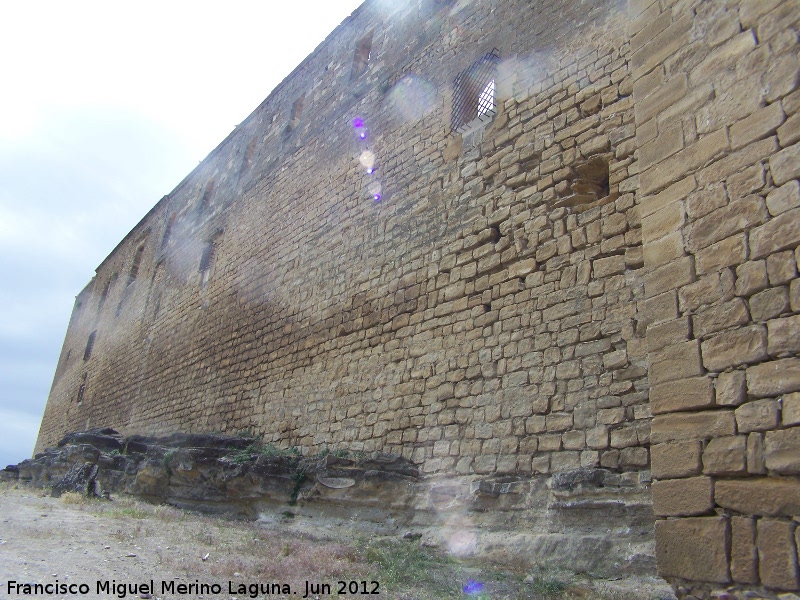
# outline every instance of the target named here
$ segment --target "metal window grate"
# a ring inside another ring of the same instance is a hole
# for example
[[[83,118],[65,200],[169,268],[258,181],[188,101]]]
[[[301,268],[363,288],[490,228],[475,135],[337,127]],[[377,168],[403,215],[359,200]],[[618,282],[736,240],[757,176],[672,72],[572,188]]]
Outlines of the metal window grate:
[[[451,131],[458,132],[464,129],[466,125],[476,118],[486,116],[492,117],[496,111],[495,83],[497,68],[500,59],[499,50],[496,48],[482,57],[461,73],[455,78],[453,86],[454,90],[451,123]]]

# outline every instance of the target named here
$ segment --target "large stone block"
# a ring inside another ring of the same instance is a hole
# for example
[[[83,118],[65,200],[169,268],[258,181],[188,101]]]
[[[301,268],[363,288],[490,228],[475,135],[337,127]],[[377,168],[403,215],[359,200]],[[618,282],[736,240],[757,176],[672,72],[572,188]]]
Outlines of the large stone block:
[[[743,474],[747,472],[746,450],[747,440],[746,436],[725,436],[711,439],[708,443],[703,453],[703,473],[711,475],[730,475]]]
[[[721,372],[716,380],[716,404],[723,406],[737,406],[743,403],[746,398],[746,384],[745,371],[741,371]]]
[[[714,406],[714,388],[712,380],[708,377],[691,377],[652,386],[650,394],[651,408],[653,414],[690,410]]]
[[[738,266],[746,261],[748,251],[746,238],[744,234],[740,233],[720,241],[698,251],[695,256],[696,270],[697,274],[700,275],[718,270],[724,267],[731,266]]]
[[[800,391],[800,359],[794,358],[788,358],[767,362],[747,368],[746,372],[748,393],[755,398],[767,397],[774,397],[791,392]]]
[[[800,208],[794,208],[779,215],[765,224],[751,230],[749,243],[750,245],[751,259],[757,259],[788,248],[793,248],[800,244]]]
[[[795,144],[779,152],[769,159],[770,168],[775,184],[780,186],[789,181],[800,177],[800,144]]]
[[[730,130],[731,146],[734,150],[752,142],[776,131],[780,125],[784,122],[785,117],[780,103],[775,103],[767,106],[757,111],[745,118],[732,125]]]
[[[745,324],[749,322],[749,314],[746,303],[740,298],[736,298],[731,301],[712,306],[694,315],[692,319],[694,337],[701,339],[706,336],[732,327]]]
[[[726,583],[730,581],[728,558],[730,545],[730,531],[727,519],[719,517],[697,517],[668,520],[657,520],[655,528],[657,570],[661,577],[675,577],[703,582]]]
[[[702,440],[714,437],[735,435],[735,421],[733,411],[727,410],[717,410],[692,413],[677,413],[654,416],[651,426],[651,443],[656,444],[673,441],[692,440]]]
[[[759,196],[752,195],[731,202],[726,206],[712,212],[698,220],[687,228],[687,248],[691,251],[695,252],[731,236],[736,233],[764,223],[770,218],[764,199]]]
[[[758,582],[758,554],[756,544],[756,528],[754,519],[745,517],[731,517],[731,575],[734,582],[754,584]]]
[[[752,296],[749,301],[750,312],[753,321],[758,322],[764,322],[775,317],[787,311],[790,306],[790,300],[788,291],[785,286],[767,289]]]
[[[784,213],[792,209],[800,207],[800,181],[792,180],[779,187],[768,194],[766,200],[768,210],[773,217]],[[800,122],[800,113],[794,117]]]
[[[767,322],[768,336],[768,353],[772,356],[777,356],[786,353],[800,354],[800,315],[795,316],[771,320]]]
[[[745,403],[735,410],[735,416],[739,433],[746,433],[756,431],[765,431],[777,427],[780,419],[779,405],[778,401],[770,399],[763,399]]]
[[[790,517],[800,514],[800,480],[787,478],[759,477],[744,479],[718,480],[715,484],[715,501],[720,506],[746,515],[767,516],[783,516]]]
[[[766,468],[772,473],[777,473],[789,475],[795,475],[800,474],[800,427],[793,427],[789,429],[767,432],[765,436],[764,456]]]
[[[768,278],[765,261],[762,260],[758,261],[751,261],[738,266],[736,269],[736,276],[735,291],[738,296],[750,296],[767,288],[768,284]]]
[[[762,584],[769,588],[780,590],[791,590],[796,591],[800,586],[800,578],[798,574],[797,551],[794,536],[796,524],[789,521],[766,519],[760,519],[757,524],[757,542],[759,561],[759,572]]]
[[[703,374],[703,369],[700,357],[699,343],[696,339],[668,347],[648,355],[648,360],[650,367],[649,373],[651,384],[656,384],[696,376]]]
[[[800,393],[793,393],[784,395],[782,399],[782,422],[784,426],[796,425],[800,424]]]
[[[652,476],[657,479],[670,479],[690,476],[700,474],[702,469],[701,459],[702,453],[702,445],[700,441],[681,441],[651,445],[651,466]]]
[[[694,477],[690,478],[652,482],[653,510],[657,516],[690,516],[706,514],[712,511],[714,506],[713,493],[713,483],[710,477]]]
[[[702,343],[703,366],[710,371],[721,371],[729,367],[744,364],[753,363],[763,360],[767,357],[767,332],[763,326],[754,325],[723,333],[707,340]]]
[[[692,257],[688,256],[676,259],[668,263],[655,268],[644,276],[645,293],[646,297],[656,296],[673,289],[676,289],[693,282],[696,278],[694,266],[694,261]]]

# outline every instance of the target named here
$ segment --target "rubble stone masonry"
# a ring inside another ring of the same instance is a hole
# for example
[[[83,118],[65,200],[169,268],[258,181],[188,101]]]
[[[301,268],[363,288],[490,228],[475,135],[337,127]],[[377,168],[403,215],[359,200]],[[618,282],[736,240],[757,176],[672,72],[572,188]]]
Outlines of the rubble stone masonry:
[[[38,452],[72,431],[108,425],[128,435],[248,430],[281,447],[396,453],[412,461],[433,481],[545,481],[557,474],[603,471],[649,496],[650,468],[658,570],[682,596],[708,597],[717,591],[775,593],[799,589],[800,449],[800,93],[799,0],[409,0],[391,3],[369,0],[331,34],[270,96],[120,242],[76,301],[37,442]],[[627,518],[607,507],[593,513],[611,521]]]

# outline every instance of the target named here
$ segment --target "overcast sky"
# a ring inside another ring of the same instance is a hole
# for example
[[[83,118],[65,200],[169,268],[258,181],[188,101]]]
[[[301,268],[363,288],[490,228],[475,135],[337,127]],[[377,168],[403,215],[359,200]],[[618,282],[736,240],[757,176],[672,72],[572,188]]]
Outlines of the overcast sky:
[[[89,282],[100,262],[162,196],[168,193],[314,49],[362,0],[294,0],[290,2],[231,0],[224,2],[145,0],[130,2],[62,0],[55,2],[3,2],[0,9],[0,287],[0,468],[30,457],[76,294]]]

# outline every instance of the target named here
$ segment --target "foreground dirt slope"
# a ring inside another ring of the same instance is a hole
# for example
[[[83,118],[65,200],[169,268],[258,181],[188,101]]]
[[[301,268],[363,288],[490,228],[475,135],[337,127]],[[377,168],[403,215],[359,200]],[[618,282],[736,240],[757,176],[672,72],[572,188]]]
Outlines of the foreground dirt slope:
[[[404,600],[477,597],[486,600],[552,598],[599,598],[609,600],[659,600],[673,597],[663,580],[633,579],[614,582],[559,578],[557,573],[534,573],[521,562],[516,572],[498,570],[488,566],[452,562],[415,541],[380,542],[346,539],[323,523],[315,534],[297,532],[288,517],[284,523],[258,524],[199,516],[166,506],[152,506],[129,498],[88,502],[70,493],[61,499],[44,496],[41,490],[0,483],[0,598],[23,597],[23,588],[8,587],[11,583],[87,585],[89,593],[37,595],[54,598],[188,598],[223,600],[252,597],[267,598],[338,597],[338,581],[359,582],[359,596]],[[189,589],[180,594],[179,584],[219,584],[220,591]],[[156,590],[121,588],[120,584],[149,584],[153,579]],[[364,580],[370,592],[378,581],[380,595],[361,594]],[[279,588],[253,588],[257,584],[281,584]],[[163,582],[174,587],[164,593]],[[98,593],[98,581],[107,586]],[[328,594],[322,584],[331,586]]]

